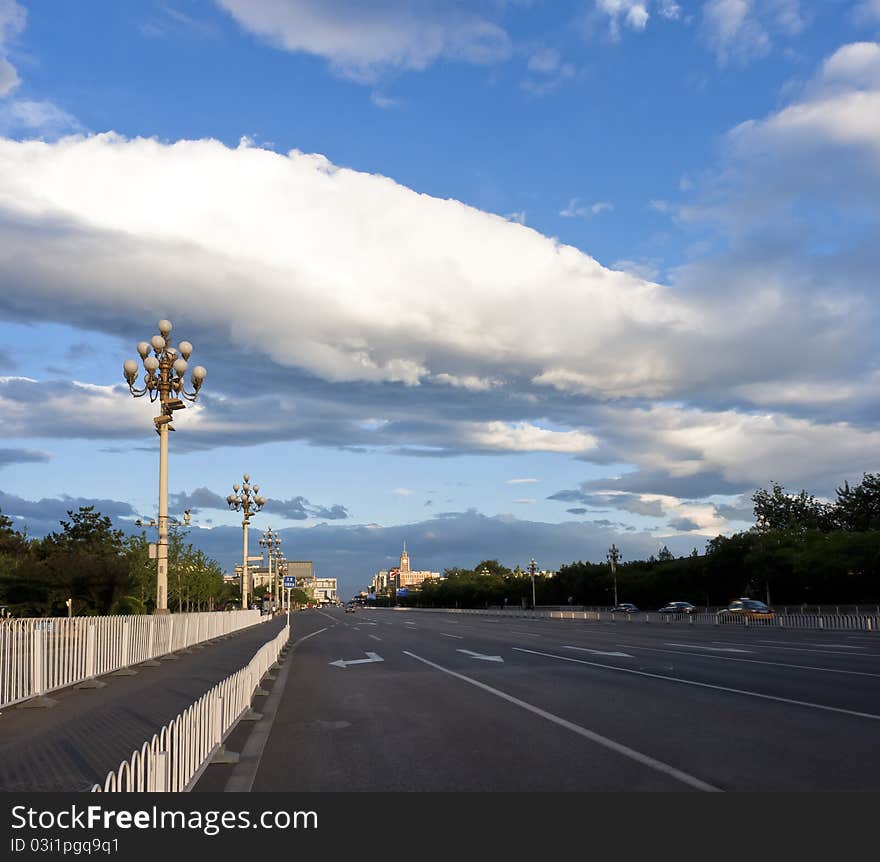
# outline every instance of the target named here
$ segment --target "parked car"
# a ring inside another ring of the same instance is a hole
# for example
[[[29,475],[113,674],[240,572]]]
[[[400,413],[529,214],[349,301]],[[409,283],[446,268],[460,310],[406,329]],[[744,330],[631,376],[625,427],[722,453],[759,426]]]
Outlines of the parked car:
[[[626,614],[637,612],[638,610],[637,606],[631,603],[621,603],[611,608],[611,613],[628,613]]]
[[[662,614],[689,614],[696,613],[698,609],[690,603],[682,601],[672,601],[657,611]]]
[[[762,619],[775,619],[776,615],[775,611],[763,602],[743,597],[732,602],[725,608],[718,611],[716,616],[720,622],[739,618]]]

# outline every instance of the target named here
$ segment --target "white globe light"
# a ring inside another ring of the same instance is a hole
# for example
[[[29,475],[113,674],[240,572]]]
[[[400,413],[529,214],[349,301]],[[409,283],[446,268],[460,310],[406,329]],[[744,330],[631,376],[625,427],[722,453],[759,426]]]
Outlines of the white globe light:
[[[178,346],[181,354],[187,360],[193,351],[193,347],[191,343],[187,341],[181,341]]]
[[[171,322],[166,319],[163,319],[158,322],[158,327],[159,331],[163,336],[167,336],[171,331],[173,327]]]
[[[137,350],[140,356],[144,359],[150,352],[150,344],[146,342],[142,341],[137,344]]]
[[[129,359],[125,361],[123,366],[125,378],[129,380],[133,379],[137,374],[139,368],[138,363],[134,360]]]
[[[194,367],[192,374],[193,379],[199,381],[200,383],[204,381],[207,373],[206,369],[202,365],[198,365]]]
[[[188,364],[185,359],[179,358],[174,362],[173,366],[174,370],[178,375],[182,377],[185,373],[188,367]]]
[[[165,347],[166,342],[164,338],[160,335],[156,335],[151,338],[151,344],[153,348],[157,351],[162,351]]]
[[[154,356],[148,356],[144,361],[144,366],[147,371],[151,373],[156,371],[159,366],[159,360]]]

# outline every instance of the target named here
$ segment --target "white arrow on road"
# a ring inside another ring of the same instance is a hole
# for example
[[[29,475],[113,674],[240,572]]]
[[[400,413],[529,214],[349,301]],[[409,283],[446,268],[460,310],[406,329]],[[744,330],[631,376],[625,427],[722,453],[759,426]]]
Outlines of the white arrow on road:
[[[457,649],[458,652],[466,654],[473,658],[487,661],[500,662],[504,661],[501,656],[490,656],[463,649]]]
[[[565,646],[562,648],[581,651],[597,655],[601,655],[615,657],[623,657],[630,658],[634,657],[624,652],[603,651],[574,646]]]
[[[366,652],[365,655],[369,657],[365,659],[349,660],[339,660],[329,663],[334,666],[345,668],[351,665],[357,665],[385,661],[382,657],[373,652]]]

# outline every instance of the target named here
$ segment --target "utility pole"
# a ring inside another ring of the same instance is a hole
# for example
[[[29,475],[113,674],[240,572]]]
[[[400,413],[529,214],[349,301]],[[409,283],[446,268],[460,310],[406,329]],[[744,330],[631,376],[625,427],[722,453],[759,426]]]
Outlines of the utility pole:
[[[529,564],[529,572],[531,577],[532,595],[532,609],[534,610],[536,607],[535,576],[537,568],[537,562],[532,558]]]

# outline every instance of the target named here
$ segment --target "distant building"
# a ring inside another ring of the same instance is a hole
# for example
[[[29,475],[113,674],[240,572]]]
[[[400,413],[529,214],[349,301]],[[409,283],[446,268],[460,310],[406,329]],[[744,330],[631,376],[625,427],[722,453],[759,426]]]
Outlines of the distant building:
[[[314,597],[321,602],[331,603],[335,604],[337,601],[337,578],[315,578]]]
[[[395,589],[418,589],[424,581],[434,579],[439,579],[441,573],[428,571],[412,571],[410,558],[406,550],[406,546],[404,541],[403,550],[400,559],[400,563],[395,582]]]

